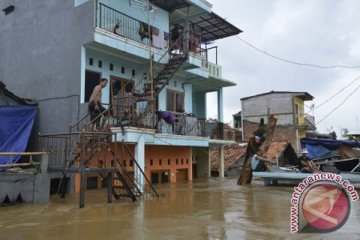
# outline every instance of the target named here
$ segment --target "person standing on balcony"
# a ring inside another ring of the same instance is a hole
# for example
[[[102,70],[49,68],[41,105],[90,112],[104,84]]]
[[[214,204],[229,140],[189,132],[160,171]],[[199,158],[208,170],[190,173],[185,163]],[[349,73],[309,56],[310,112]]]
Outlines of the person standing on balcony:
[[[102,98],[102,89],[107,86],[108,80],[105,78],[101,78],[100,83],[96,86],[94,88],[89,100],[88,109],[88,111],[90,115],[90,119],[93,125],[93,128],[96,129],[100,127],[100,123],[102,119],[103,120],[101,115],[103,112],[103,116],[107,115],[106,114],[106,109],[102,104],[101,102]]]

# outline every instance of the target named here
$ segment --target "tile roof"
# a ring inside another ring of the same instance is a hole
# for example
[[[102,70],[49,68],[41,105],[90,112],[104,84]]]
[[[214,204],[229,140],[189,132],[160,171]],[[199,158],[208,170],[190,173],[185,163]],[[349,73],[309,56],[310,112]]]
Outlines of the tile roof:
[[[270,146],[267,152],[266,157],[269,159],[277,159],[275,158],[280,157],[285,150],[286,148],[289,144],[287,141],[273,141]]]
[[[246,146],[242,144],[232,144],[230,145],[225,145],[224,148],[224,164],[225,170],[229,168],[236,161],[242,157],[246,150]],[[210,150],[211,166],[211,170],[214,171],[218,171],[220,163],[218,155],[219,155],[219,153],[218,148],[211,148]]]

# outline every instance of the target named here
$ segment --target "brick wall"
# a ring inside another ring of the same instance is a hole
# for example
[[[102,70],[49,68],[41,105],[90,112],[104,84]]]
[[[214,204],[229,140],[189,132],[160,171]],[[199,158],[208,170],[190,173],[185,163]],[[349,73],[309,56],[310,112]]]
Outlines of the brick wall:
[[[281,125],[277,125],[274,132],[273,136],[273,140],[276,141],[276,140],[281,141],[286,141],[290,143],[293,147],[295,150],[297,145],[296,132],[295,126],[289,126],[291,125],[285,126]],[[244,141],[248,141],[249,137],[253,136],[253,132],[258,129],[259,124],[257,123],[252,122],[248,121],[244,121],[243,129],[244,135]]]

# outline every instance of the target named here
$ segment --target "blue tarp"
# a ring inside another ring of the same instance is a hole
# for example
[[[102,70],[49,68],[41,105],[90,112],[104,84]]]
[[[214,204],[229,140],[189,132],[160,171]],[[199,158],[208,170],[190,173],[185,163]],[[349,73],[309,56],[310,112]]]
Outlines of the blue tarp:
[[[33,106],[17,106],[15,107],[0,107],[0,152],[24,152],[26,149],[33,125],[37,112],[37,108]],[[0,156],[0,164],[4,164],[8,163],[10,157],[4,156]],[[21,156],[17,156],[11,161],[14,163],[18,162]]]
[[[322,139],[305,138],[301,139],[301,144],[302,148],[306,148],[308,152],[307,157],[311,159],[316,158],[318,158],[331,157],[332,153],[332,151],[339,150],[339,149],[342,144],[347,145],[353,148],[356,147],[360,147],[360,143],[355,141],[338,140]]]

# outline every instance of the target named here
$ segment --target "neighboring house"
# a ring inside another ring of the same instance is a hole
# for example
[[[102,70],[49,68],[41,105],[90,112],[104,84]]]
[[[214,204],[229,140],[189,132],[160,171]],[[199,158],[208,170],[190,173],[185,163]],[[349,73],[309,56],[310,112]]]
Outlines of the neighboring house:
[[[224,148],[224,166],[225,176],[238,176],[240,167],[242,167],[243,161],[241,161],[243,158],[246,151],[247,145],[248,144],[240,143],[236,144],[225,145]],[[211,148],[210,152],[211,156],[211,173],[213,177],[218,177],[220,172],[220,156],[219,149],[214,147],[215,148]]]
[[[241,111],[237,112],[239,113],[233,114],[233,126],[235,130],[235,134],[236,136],[235,138],[237,142],[243,141],[242,136],[243,138],[242,133],[243,131],[242,126]]]
[[[353,130],[349,131],[346,135],[346,137],[350,140],[354,140],[359,141],[360,139],[360,130]]]
[[[271,91],[269,92],[243,98],[241,100],[243,135],[245,140],[252,136],[254,132],[258,127],[262,118],[266,124],[271,113],[277,115],[277,125],[273,136],[273,140],[289,141],[299,154],[300,148],[300,139],[306,136],[306,131],[315,131],[315,121],[314,117],[307,113],[304,108],[304,102],[313,100],[313,96],[306,92]]]
[[[70,124],[86,119],[88,101],[94,87],[103,76],[109,80],[109,84],[103,89],[102,100],[103,104],[108,104],[112,114],[110,130],[116,135],[111,140],[128,145],[140,167],[152,183],[172,182],[210,176],[210,162],[209,147],[213,146],[222,148],[224,144],[234,143],[233,139],[227,141],[223,121],[223,87],[235,86],[235,83],[222,78],[222,66],[209,62],[207,44],[216,40],[239,34],[241,30],[211,11],[211,3],[204,0],[180,0],[172,1],[158,0],[149,6],[146,1],[138,0],[32,0],[26,4],[19,0],[6,1],[0,3],[1,9],[7,9],[0,17],[0,39],[2,50],[0,57],[0,77],[12,89],[22,96],[39,100],[38,132],[68,134]],[[206,117],[206,94],[210,92],[217,92],[218,98],[218,118],[213,131],[209,127]],[[129,154],[123,154],[119,147],[116,152],[122,159],[124,165],[131,166],[133,163]],[[100,168],[106,165],[99,157],[94,155]],[[76,179],[75,191],[80,183]],[[209,132],[215,132],[213,140]],[[49,168],[54,164],[50,161]]]

